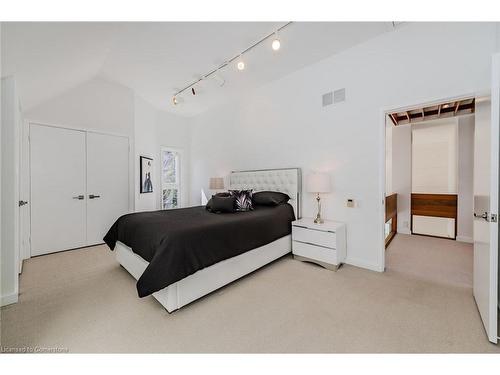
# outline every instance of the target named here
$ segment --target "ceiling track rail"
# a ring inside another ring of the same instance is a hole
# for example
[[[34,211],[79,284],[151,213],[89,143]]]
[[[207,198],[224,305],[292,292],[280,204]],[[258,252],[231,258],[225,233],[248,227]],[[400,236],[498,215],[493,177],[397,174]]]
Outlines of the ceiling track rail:
[[[188,90],[200,82],[208,78],[227,66],[239,58],[244,54],[248,52],[274,35],[288,26],[294,22],[290,21],[276,29],[276,30],[268,34],[251,45],[245,49],[241,52],[228,59],[223,63],[210,71],[204,74],[199,78],[195,80],[186,86],[174,93],[174,98],[181,94],[187,90]]]

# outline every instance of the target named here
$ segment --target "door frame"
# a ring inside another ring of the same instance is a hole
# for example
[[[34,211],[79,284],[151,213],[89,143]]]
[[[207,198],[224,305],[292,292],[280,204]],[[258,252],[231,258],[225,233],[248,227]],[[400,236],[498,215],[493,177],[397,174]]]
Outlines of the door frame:
[[[493,206],[496,212],[490,212],[490,218],[492,214],[496,214],[496,231],[490,230],[490,248],[495,248],[498,250],[489,256],[492,263],[490,271],[496,281],[490,289],[490,299],[496,299],[497,303],[496,306],[491,306],[490,312],[494,316],[491,320],[496,329],[495,333],[486,332],[490,342],[497,344],[500,337],[498,323],[498,317],[500,305],[499,290],[499,270],[500,266],[499,259],[499,235],[500,225],[498,224],[499,204],[499,195],[500,189],[499,178],[500,158],[499,139],[498,134],[500,118],[500,107],[494,112],[494,104],[500,103],[500,53],[496,52],[492,58],[492,74],[491,78],[492,86],[490,90],[491,100],[491,107],[490,120],[497,131],[497,137],[494,132],[491,138],[491,148],[499,151],[494,156],[496,160],[491,160],[490,172],[492,177],[491,179],[490,192],[496,191],[496,194],[490,194],[490,208]],[[495,187],[495,180],[497,183]]]
[[[133,159],[132,158],[132,147],[129,135],[119,133],[103,131],[98,129],[67,126],[52,123],[44,121],[40,121],[27,118],[24,118],[22,122],[25,132],[21,132],[20,140],[25,146],[26,154],[22,156],[27,157],[27,163],[26,163],[28,171],[27,178],[22,182],[28,185],[26,190],[29,192],[28,215],[29,227],[28,234],[29,238],[28,242],[28,246],[23,255],[23,259],[27,259],[31,258],[31,231],[32,227],[31,214],[31,163],[30,124],[31,124],[68,130],[80,131],[86,134],[90,132],[100,134],[112,136],[123,137],[127,139],[128,145],[128,181],[129,209],[133,207],[134,197],[131,187],[131,167]],[[21,192],[24,186],[19,185],[19,191]],[[20,175],[24,172],[20,169],[19,173]],[[21,233],[21,228],[18,229]]]
[[[381,107],[379,114],[379,172],[379,195],[381,203],[379,211],[379,220],[378,225],[379,229],[378,256],[377,269],[380,273],[385,271],[385,201],[386,162],[385,158],[386,148],[386,117],[388,113],[407,111],[423,107],[432,106],[447,101],[453,101],[462,100],[468,98],[482,96],[491,94],[491,89],[488,88],[472,92],[442,97],[435,97],[425,100],[417,100],[410,102],[407,101],[389,106]]]

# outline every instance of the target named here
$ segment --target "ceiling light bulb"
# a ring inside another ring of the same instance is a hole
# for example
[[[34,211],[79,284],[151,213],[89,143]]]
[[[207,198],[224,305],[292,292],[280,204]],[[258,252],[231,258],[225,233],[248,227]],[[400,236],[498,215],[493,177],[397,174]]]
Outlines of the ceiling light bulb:
[[[244,61],[240,60],[237,64],[237,69],[241,71],[245,69],[245,65]]]
[[[272,43],[272,49],[275,51],[279,50],[281,45],[280,40],[277,38],[275,38]]]
[[[173,104],[176,105],[178,104],[178,100],[176,96],[175,95],[172,99]]]

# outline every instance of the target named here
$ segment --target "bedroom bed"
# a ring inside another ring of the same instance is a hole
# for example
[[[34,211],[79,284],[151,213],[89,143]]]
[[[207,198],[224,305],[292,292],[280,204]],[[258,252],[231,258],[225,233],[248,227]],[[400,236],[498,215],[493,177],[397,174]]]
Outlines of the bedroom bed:
[[[209,213],[203,206],[172,210],[129,214],[119,218],[105,237],[105,241],[115,252],[117,261],[137,280],[137,289],[140,297],[151,295],[161,303],[168,312],[172,312],[209,293],[291,252],[291,221],[300,217],[301,199],[301,173],[299,168],[261,170],[232,172],[229,177],[229,190],[275,191],[286,193],[290,198],[289,202],[273,207],[256,206],[254,211],[222,214]]]

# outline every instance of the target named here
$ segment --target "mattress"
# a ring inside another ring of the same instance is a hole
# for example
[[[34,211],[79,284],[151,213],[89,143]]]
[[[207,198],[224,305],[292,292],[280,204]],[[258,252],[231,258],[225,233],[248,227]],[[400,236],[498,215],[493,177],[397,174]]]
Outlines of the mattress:
[[[266,206],[255,206],[253,211],[216,214],[206,210],[204,206],[127,214],[119,218],[112,226],[103,239],[112,251],[119,240],[149,263],[146,269],[137,282],[138,297],[145,297],[170,285],[204,268],[274,241],[291,233],[291,223],[295,218],[293,208],[288,203],[272,207]]]

